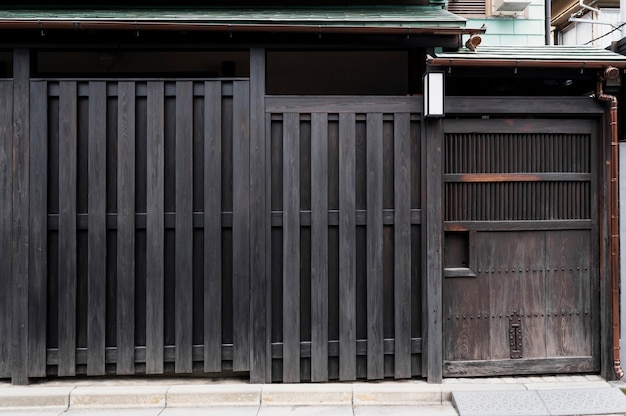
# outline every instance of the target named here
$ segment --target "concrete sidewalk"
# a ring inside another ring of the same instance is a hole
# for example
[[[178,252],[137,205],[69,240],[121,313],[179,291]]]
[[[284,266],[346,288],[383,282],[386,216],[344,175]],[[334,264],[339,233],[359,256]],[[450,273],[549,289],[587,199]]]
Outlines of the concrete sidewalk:
[[[269,385],[249,384],[243,381],[190,378],[154,378],[58,380],[43,382],[27,386],[13,386],[8,383],[0,383],[0,415],[41,416],[57,416],[61,414],[73,416],[170,416],[187,415],[264,416],[376,416],[387,414],[397,415],[452,416],[458,415],[451,402],[451,392],[456,391],[510,391],[578,388],[606,388],[615,385],[626,387],[625,383],[610,383],[597,376],[555,376],[549,377],[514,377],[471,379],[447,379],[441,384],[431,384],[418,380],[390,381],[363,383],[297,384],[273,384]]]

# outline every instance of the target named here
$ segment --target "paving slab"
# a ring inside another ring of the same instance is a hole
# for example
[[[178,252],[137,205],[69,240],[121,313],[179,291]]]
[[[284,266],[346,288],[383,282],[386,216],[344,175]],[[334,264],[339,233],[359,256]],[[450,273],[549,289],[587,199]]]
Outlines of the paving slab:
[[[538,390],[537,393],[549,411],[551,415],[571,415],[575,414],[579,415],[626,414],[626,397],[620,389],[616,388],[597,388],[593,389]]]
[[[501,384],[485,383],[473,383],[463,384],[460,383],[456,384],[441,384],[442,394],[442,403],[450,403],[452,400],[452,392],[461,391],[489,391],[487,392],[496,391],[523,391],[527,390],[524,385],[520,384],[505,383]]]
[[[262,405],[259,410],[257,416],[353,416],[352,406],[345,405],[339,406],[291,406],[269,405]]]
[[[386,406],[382,407],[376,406],[360,406],[354,407],[354,416],[379,416],[383,415],[396,416],[458,416],[458,414],[452,405],[441,405],[439,406]]]
[[[227,384],[225,385],[213,384],[207,385],[180,385],[172,386],[167,390],[166,397],[167,407],[180,407],[225,406],[259,406],[261,402],[261,385],[257,384]]]
[[[207,407],[186,407],[166,408],[158,416],[256,416],[259,410],[259,406],[211,406]]]
[[[456,391],[452,393],[452,401],[460,416],[545,416],[549,414],[541,399],[536,391],[525,391]]]
[[[165,407],[166,401],[166,393],[169,387],[167,386],[151,385],[147,386],[113,386],[91,387],[78,387],[73,390],[70,395],[70,408],[91,406],[89,407],[115,407],[119,408],[136,407]]]

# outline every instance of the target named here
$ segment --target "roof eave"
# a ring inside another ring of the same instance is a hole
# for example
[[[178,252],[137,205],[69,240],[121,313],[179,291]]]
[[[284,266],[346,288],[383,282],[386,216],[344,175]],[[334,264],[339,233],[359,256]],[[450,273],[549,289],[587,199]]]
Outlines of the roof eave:
[[[51,30],[55,29],[96,30],[144,30],[148,31],[167,30],[196,31],[278,32],[307,33],[372,34],[387,34],[391,35],[404,34],[424,34],[447,35],[470,34],[485,33],[484,28],[467,28],[447,23],[416,25],[374,25],[358,24],[360,25],[317,23],[241,23],[173,21],[124,21],[102,20],[78,20],[74,19],[62,20],[14,20],[0,19],[0,29],[28,29]]]
[[[499,67],[520,68],[524,67],[531,68],[564,68],[587,69],[599,69],[611,66],[619,68],[626,68],[626,61],[610,60],[551,60],[547,59],[543,60],[536,60],[530,59],[526,60],[520,59],[481,59],[447,58],[440,58],[427,55],[427,64],[431,66],[442,67]]]

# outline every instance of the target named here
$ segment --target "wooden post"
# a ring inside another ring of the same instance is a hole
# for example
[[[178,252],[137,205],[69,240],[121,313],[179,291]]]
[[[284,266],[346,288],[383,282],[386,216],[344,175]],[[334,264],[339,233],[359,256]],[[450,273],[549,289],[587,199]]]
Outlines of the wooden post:
[[[268,225],[270,220],[269,198],[266,197],[266,165],[267,151],[265,137],[265,71],[266,53],[264,48],[252,48],[250,52],[250,281],[250,312],[251,316],[250,327],[251,334],[250,381],[254,383],[271,382],[271,358],[269,344],[269,329],[268,288],[267,280],[269,275],[267,271],[269,264],[267,260],[270,250]]]
[[[11,376],[13,383],[23,385],[28,383],[28,308],[29,238],[29,95],[30,50],[20,48],[14,50],[13,142],[13,160],[12,165],[13,179],[12,194],[13,208],[12,245],[13,249],[12,264],[12,284],[10,290],[12,294],[12,315],[11,356],[12,366]]]
[[[424,119],[423,126],[424,147],[421,165],[425,167],[423,178],[423,195],[422,200],[425,204],[425,220],[423,224],[423,245],[424,249],[423,260],[423,349],[423,366],[428,383],[441,383],[442,378],[442,278],[443,240],[443,215],[442,168],[443,128],[443,119]]]

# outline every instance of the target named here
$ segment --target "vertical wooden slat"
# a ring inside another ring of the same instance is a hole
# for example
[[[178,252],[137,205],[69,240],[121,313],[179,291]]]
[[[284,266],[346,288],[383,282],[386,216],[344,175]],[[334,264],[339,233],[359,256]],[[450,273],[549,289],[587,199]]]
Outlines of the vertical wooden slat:
[[[300,382],[300,215],[300,171],[299,164],[300,150],[299,142],[300,138],[299,115],[295,113],[286,113],[284,117],[283,142],[283,278],[283,382]]]
[[[178,81],[176,85],[176,217],[175,244],[175,268],[176,272],[175,295],[175,315],[176,355],[175,369],[176,373],[191,373],[192,367],[193,275],[192,267],[193,255],[193,144],[193,120],[192,101],[193,97],[192,82]]]
[[[250,53],[250,205],[250,242],[251,246],[250,263],[251,270],[250,293],[251,334],[252,338],[251,345],[250,381],[254,383],[266,382],[270,381],[270,369],[271,355],[267,313],[268,309],[268,268],[269,264],[267,260],[271,245],[266,243],[270,233],[270,212],[269,205],[270,199],[267,195],[266,181],[268,181],[266,157],[269,148],[266,143],[265,106],[265,82],[266,50],[259,48],[251,48]]]
[[[147,205],[146,254],[147,261],[146,270],[146,370],[147,374],[159,374],[163,372],[164,322],[164,83],[154,81],[147,84],[147,193],[146,197]]]
[[[249,293],[250,283],[250,244],[249,221],[250,217],[249,190],[250,177],[249,118],[249,83],[245,81],[235,81],[233,85],[233,224],[232,232],[233,238],[233,291],[234,295],[233,304],[233,371],[245,371],[249,370],[250,297]]]
[[[58,376],[70,376],[75,375],[76,321],[77,254],[76,247],[76,198],[77,146],[77,91],[76,82],[60,82],[59,125],[59,278],[58,286],[60,295],[58,300],[59,336],[59,355]]]
[[[29,232],[29,97],[30,50],[26,49],[14,49],[13,130],[12,150],[13,154],[11,166],[13,175],[12,192],[12,271],[13,280],[11,285],[8,289],[12,297],[12,308],[11,363],[12,380],[13,384],[26,384],[28,380],[28,286],[29,264],[28,260]]]
[[[411,378],[411,249],[410,196],[411,187],[410,178],[411,171],[410,160],[410,118],[408,113],[395,114],[394,127],[394,232],[394,305],[395,341],[395,378]]]
[[[0,285],[6,289],[0,291],[0,378],[6,378],[11,377],[12,370],[11,363],[11,355],[12,299],[13,290],[9,290],[12,286],[12,239],[8,237],[12,235],[12,156],[13,92],[13,82],[7,81],[0,83],[0,234],[6,237],[0,239]]]
[[[354,113],[341,113],[339,117],[339,253],[339,297],[340,301],[339,312],[339,337],[340,363],[339,374],[340,380],[354,380],[356,376],[356,210],[355,180],[356,168],[356,148],[355,117]]]
[[[29,265],[30,269],[29,284],[29,322],[28,329],[29,347],[28,364],[30,377],[46,377],[46,371],[47,276],[47,172],[48,166],[47,123],[47,82],[42,82],[31,83],[30,96],[30,185],[30,226]],[[0,113],[4,118],[0,122],[4,129],[11,124],[11,119],[12,111],[0,107]],[[6,97],[7,83],[1,83],[0,88],[0,97]],[[2,100],[0,105],[5,106],[7,101]]]
[[[91,375],[103,375],[105,371],[105,330],[106,286],[106,268],[105,264],[106,256],[106,82],[90,82],[89,90],[88,179],[89,183],[88,202],[88,324],[87,373]],[[117,195],[125,195],[122,191]]]
[[[424,121],[426,138],[424,142],[425,150],[422,154],[422,164],[425,174],[423,175],[425,194],[425,216],[423,238],[423,274],[424,278],[422,291],[423,301],[423,338],[422,349],[423,365],[428,381],[434,383],[440,383],[442,379],[442,290],[441,285],[443,261],[443,220],[441,206],[443,200],[442,187],[442,147],[440,143],[443,136],[443,121],[439,119],[429,119]]]
[[[221,191],[221,148],[222,130],[221,121],[222,115],[221,82],[205,82],[205,101],[204,108],[205,114],[204,181],[204,205],[205,209],[204,224],[204,341],[205,345],[204,356],[204,366],[205,372],[217,372],[221,370],[222,322],[221,310],[222,306],[222,267],[221,260],[222,256]]]
[[[326,113],[313,113],[311,118],[311,238],[311,378],[313,382],[328,381],[328,376],[328,124],[328,118]]]
[[[383,335],[383,126],[381,113],[372,113],[367,115],[366,153],[367,179],[367,307],[368,334],[367,375],[368,379],[382,379],[384,375]]]
[[[134,308],[135,288],[134,251],[135,247],[134,212],[135,194],[134,178],[135,114],[135,82],[119,82],[118,87],[118,212],[117,263],[117,374],[134,374],[134,353],[135,317]],[[151,261],[157,258],[148,256]]]

